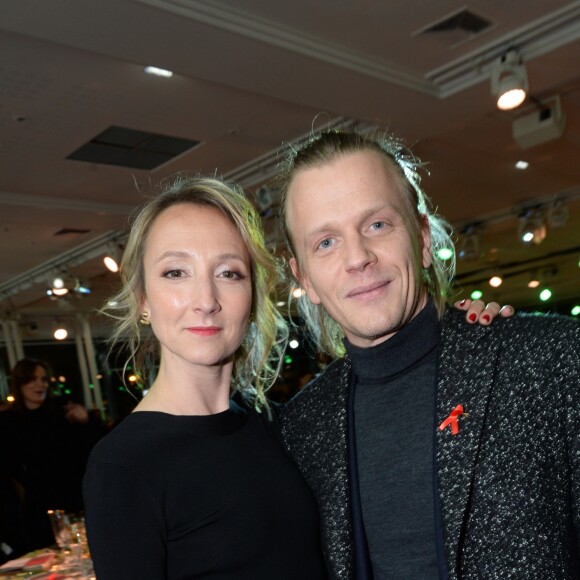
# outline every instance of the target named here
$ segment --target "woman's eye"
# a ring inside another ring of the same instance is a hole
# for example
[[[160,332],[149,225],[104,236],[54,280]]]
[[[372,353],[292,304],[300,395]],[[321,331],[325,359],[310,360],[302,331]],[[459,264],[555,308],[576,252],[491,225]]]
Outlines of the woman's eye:
[[[164,271],[163,277],[171,279],[177,279],[182,277],[183,275],[183,271],[179,269],[173,269],[165,272]]]
[[[386,223],[382,221],[378,221],[373,223],[372,222],[371,229],[378,230],[383,229],[386,227]]]
[[[232,270],[225,270],[218,275],[221,277],[227,279],[237,279],[241,278],[241,274]]]

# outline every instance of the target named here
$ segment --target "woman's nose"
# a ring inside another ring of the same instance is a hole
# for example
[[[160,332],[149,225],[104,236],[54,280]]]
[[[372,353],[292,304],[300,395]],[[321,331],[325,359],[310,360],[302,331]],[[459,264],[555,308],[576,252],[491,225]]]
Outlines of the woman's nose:
[[[194,301],[194,308],[205,313],[212,313],[221,310],[221,306],[218,299],[217,290],[212,280],[200,281],[196,285]]]

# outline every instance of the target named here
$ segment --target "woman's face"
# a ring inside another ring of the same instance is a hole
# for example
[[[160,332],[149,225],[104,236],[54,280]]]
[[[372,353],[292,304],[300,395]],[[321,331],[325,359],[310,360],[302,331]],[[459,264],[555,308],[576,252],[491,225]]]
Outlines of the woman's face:
[[[21,391],[24,404],[28,409],[33,410],[39,408],[44,402],[46,398],[48,389],[48,379],[46,371],[42,366],[37,366],[34,373],[34,378],[29,382],[21,386]]]
[[[235,227],[217,207],[181,203],[164,210],[156,219],[149,233],[144,253],[145,295],[143,310],[149,313],[152,329],[160,343],[164,364],[177,363],[204,367],[222,365],[232,360],[245,335],[251,311],[252,297],[251,260],[246,245]]]

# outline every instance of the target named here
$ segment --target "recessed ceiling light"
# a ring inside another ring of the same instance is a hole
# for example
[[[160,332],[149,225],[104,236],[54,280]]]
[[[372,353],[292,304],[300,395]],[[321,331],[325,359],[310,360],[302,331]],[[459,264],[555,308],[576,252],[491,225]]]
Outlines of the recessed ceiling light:
[[[173,72],[169,70],[156,67],[152,66],[148,66],[144,69],[147,74],[150,74],[167,78],[171,78],[173,76]]]
[[[528,162],[523,160],[520,160],[515,163],[515,168],[520,170],[524,170],[528,168],[529,167],[529,163]]]

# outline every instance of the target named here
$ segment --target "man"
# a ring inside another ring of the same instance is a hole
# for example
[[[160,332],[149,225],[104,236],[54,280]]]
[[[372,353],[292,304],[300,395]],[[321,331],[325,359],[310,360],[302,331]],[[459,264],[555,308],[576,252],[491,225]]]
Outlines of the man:
[[[580,426],[579,365],[580,325],[563,317],[522,315],[484,327],[468,328],[459,313],[444,310],[452,275],[435,256],[438,248],[450,243],[443,221],[430,213],[413,161],[396,140],[330,131],[314,138],[292,156],[283,178],[285,223],[292,255],[290,263],[295,278],[307,293],[298,306],[316,345],[338,359],[288,404],[281,421],[285,440],[315,495],[320,509],[323,548],[331,578],[463,578],[565,579],[579,577]]]

